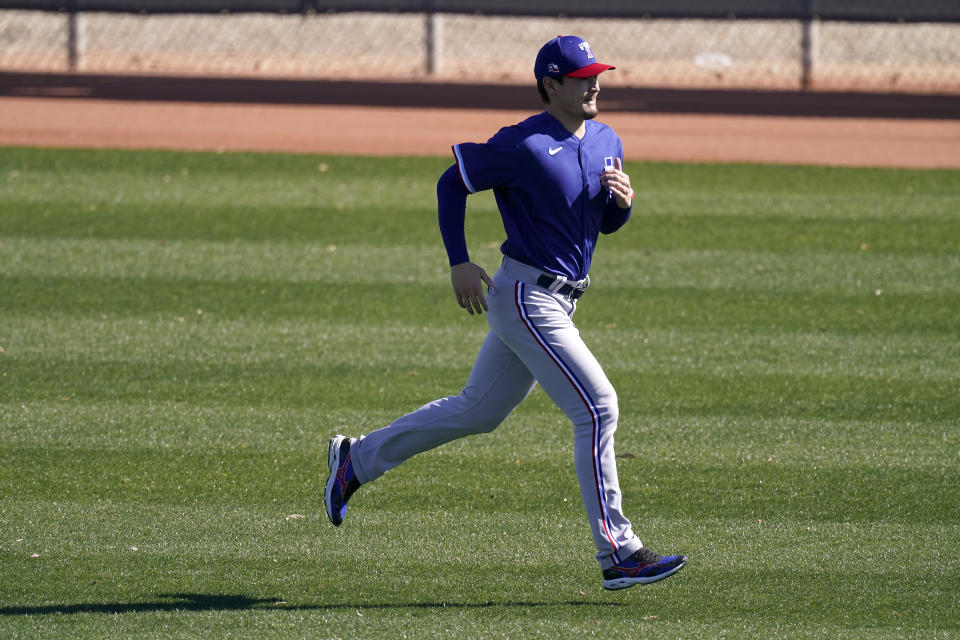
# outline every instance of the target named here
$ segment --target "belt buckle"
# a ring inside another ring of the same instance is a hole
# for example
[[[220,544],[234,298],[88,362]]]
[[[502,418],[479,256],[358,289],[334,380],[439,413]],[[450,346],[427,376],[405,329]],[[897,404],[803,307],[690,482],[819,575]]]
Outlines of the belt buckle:
[[[589,275],[587,275],[585,279],[580,283],[575,286],[571,285],[572,286],[572,290],[569,297],[573,300],[579,299],[585,292],[590,283]]]

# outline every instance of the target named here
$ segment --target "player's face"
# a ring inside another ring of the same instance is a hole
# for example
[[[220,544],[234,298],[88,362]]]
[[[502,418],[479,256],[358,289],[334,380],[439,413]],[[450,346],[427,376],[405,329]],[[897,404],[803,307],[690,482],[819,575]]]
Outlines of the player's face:
[[[563,108],[568,115],[580,119],[592,119],[598,115],[597,98],[599,91],[599,75],[586,78],[565,77],[562,85],[558,83],[558,106]]]

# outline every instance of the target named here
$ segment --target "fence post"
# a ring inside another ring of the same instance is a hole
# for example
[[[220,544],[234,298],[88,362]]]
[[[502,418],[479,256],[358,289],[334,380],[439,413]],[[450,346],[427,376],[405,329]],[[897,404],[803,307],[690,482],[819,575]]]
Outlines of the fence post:
[[[425,0],[425,7],[426,11],[425,18],[425,25],[426,71],[429,76],[433,76],[439,74],[442,70],[442,60],[443,56],[442,47],[442,26],[441,15],[435,9],[433,0]]]
[[[804,91],[812,89],[813,79],[813,69],[816,61],[816,57],[818,34],[818,20],[811,18],[803,22],[802,29],[802,38],[801,42],[802,52],[802,66],[801,87]]]
[[[805,18],[802,22],[801,47],[801,90],[806,91],[812,88],[813,76],[813,69],[816,59],[819,18],[816,13],[816,0],[808,0],[807,10]]]
[[[440,14],[433,11],[426,14],[426,29],[427,75],[434,76],[441,72],[442,68],[442,26]]]
[[[68,71],[74,72],[79,69],[81,58],[81,37],[80,14],[78,9],[76,0],[71,0],[68,4],[67,25],[67,63]]]

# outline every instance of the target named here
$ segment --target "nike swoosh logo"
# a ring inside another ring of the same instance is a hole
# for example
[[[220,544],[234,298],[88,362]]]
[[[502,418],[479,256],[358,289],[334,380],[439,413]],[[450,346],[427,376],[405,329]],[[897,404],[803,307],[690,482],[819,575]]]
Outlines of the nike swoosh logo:
[[[549,147],[548,152],[550,156],[554,156],[555,155],[561,151],[563,147],[562,146],[560,147],[554,148],[550,148]]]

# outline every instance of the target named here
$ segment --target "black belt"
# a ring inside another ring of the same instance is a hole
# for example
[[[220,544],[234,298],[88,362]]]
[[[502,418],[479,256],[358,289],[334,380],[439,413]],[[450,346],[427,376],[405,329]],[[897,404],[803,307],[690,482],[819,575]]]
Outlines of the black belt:
[[[558,288],[554,288],[558,278],[548,274],[544,273],[539,276],[537,281],[537,285],[564,296],[568,297],[572,300],[576,300],[580,298],[586,290],[586,286],[581,287],[572,285],[567,282]]]

